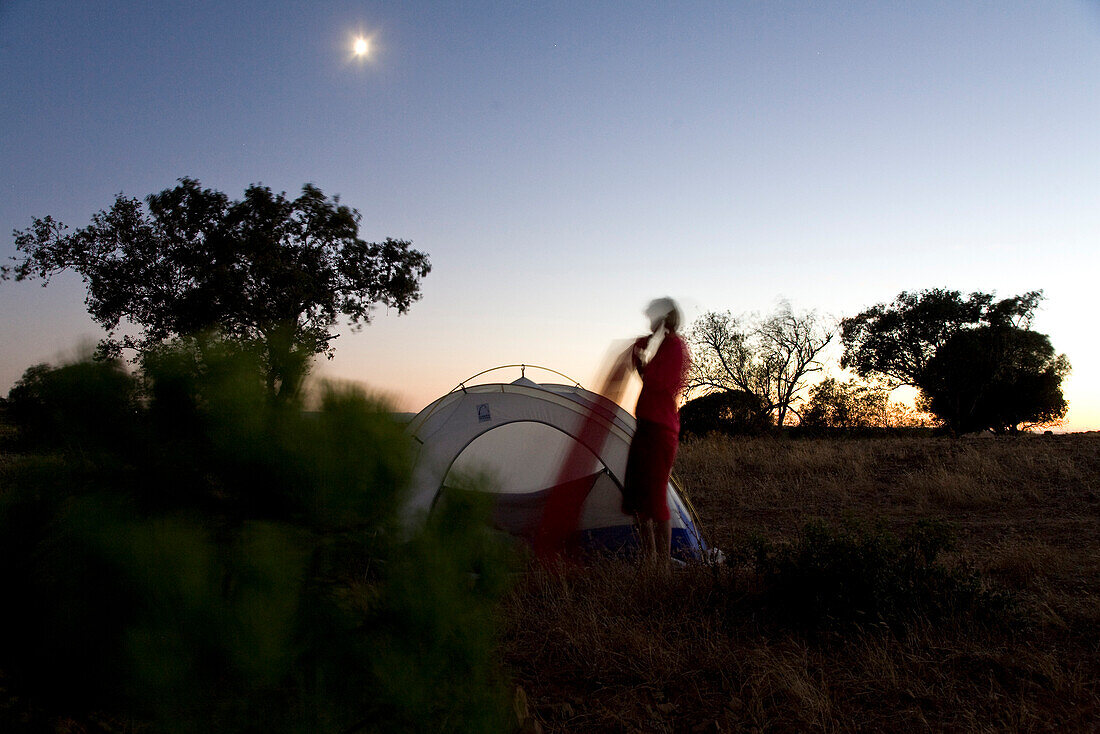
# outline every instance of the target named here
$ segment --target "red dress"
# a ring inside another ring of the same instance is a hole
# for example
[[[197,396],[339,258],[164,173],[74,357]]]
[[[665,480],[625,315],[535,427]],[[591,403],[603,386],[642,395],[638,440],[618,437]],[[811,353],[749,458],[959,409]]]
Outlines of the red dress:
[[[642,374],[643,386],[636,408],[637,428],[630,448],[624,482],[623,512],[659,522],[670,520],[670,514],[667,502],[667,485],[677,450],[680,424],[678,412],[678,398],[684,387],[690,364],[690,357],[685,344],[676,333],[668,333]],[[644,347],[645,339],[638,342]]]

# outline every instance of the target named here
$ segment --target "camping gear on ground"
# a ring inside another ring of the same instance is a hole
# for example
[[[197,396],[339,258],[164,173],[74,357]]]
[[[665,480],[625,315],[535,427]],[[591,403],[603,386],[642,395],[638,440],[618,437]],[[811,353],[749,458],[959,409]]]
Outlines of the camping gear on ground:
[[[639,548],[632,517],[621,512],[622,488],[630,442],[635,430],[635,419],[619,405],[572,382],[568,384],[538,384],[526,377],[526,369],[539,369],[569,380],[555,370],[527,365],[508,365],[476,374],[422,410],[408,425],[407,432],[415,442],[415,459],[409,508],[412,513],[429,512],[443,494],[460,484],[462,475],[486,477],[494,499],[493,523],[499,529],[532,542],[539,529],[547,499],[567,497],[581,506],[574,539],[585,549],[630,554]],[[709,555],[692,508],[673,478],[667,487],[672,529],[672,556],[681,560],[702,560]],[[521,378],[509,383],[469,384],[491,371],[519,367]],[[599,446],[584,445],[594,421],[601,428]],[[567,457],[583,456],[582,462]]]

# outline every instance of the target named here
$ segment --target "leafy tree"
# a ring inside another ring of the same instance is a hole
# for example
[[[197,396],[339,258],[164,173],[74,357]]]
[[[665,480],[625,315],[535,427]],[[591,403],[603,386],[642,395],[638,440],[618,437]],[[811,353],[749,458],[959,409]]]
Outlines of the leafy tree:
[[[774,417],[775,425],[782,426],[788,413],[804,388],[807,376],[823,368],[819,356],[833,337],[814,312],[795,313],[784,300],[772,314],[761,320],[714,312],[706,313],[695,322],[690,333],[693,355],[689,387],[711,391],[741,391],[757,397]]]
[[[843,350],[842,366],[854,368],[862,377],[879,376],[895,384],[909,384],[921,390],[921,406],[938,416],[954,433],[989,429],[1014,432],[1022,425],[1052,423],[1065,415],[1066,405],[1060,386],[1070,367],[1064,355],[1056,356],[1047,336],[1030,330],[1034,312],[1043,297],[1040,290],[996,301],[992,294],[974,293],[965,298],[959,292],[936,289],[916,293],[902,292],[892,304],[879,304],[841,322]]]
[[[243,200],[231,201],[222,192],[202,188],[197,180],[183,177],[176,187],[146,197],[147,210],[138,200],[119,195],[110,209],[94,214],[90,225],[73,232],[52,217],[36,218],[30,228],[15,232],[15,243],[23,258],[2,269],[3,279],[41,278],[46,285],[55,274],[68,270],[78,272],[87,286],[86,304],[91,316],[109,332],[100,345],[101,355],[114,357],[131,348],[141,354],[173,337],[211,329],[260,349],[270,393],[286,395],[295,392],[311,355],[334,353],[332,330],[341,315],[358,328],[370,322],[372,309],[377,303],[404,313],[420,296],[420,280],[430,272],[429,258],[405,240],[364,241],[358,237],[360,214],[308,183],[294,200],[258,184],[247,187]],[[136,327],[136,336],[125,327]]]
[[[801,425],[816,428],[853,428],[886,427],[888,395],[882,387],[852,380],[841,382],[831,376],[813,386],[801,417]]]
[[[748,434],[753,435],[765,432],[771,427],[772,421],[764,403],[757,397],[746,392],[734,390],[715,392],[695,398],[687,402],[680,410],[681,429],[683,433],[701,436],[714,432],[730,435]]]
[[[1048,337],[1036,332],[1009,326],[984,326],[956,334],[938,349],[922,376],[921,385],[923,402],[929,411],[945,419],[952,432],[963,433],[991,429],[999,433],[1017,433],[1021,425],[1049,425],[1063,419],[1068,407],[1059,386],[1070,369],[1065,355],[1056,355]]]
[[[880,376],[897,385],[919,386],[920,378],[938,348],[960,330],[980,324],[1010,324],[1023,328],[1028,328],[1035,309],[1042,298],[1042,291],[1036,291],[994,302],[994,295],[976,292],[964,298],[960,292],[941,289],[930,289],[917,292],[903,291],[891,304],[877,304],[855,316],[841,320],[841,340],[844,350],[841,361],[841,367],[854,369],[860,376]]]

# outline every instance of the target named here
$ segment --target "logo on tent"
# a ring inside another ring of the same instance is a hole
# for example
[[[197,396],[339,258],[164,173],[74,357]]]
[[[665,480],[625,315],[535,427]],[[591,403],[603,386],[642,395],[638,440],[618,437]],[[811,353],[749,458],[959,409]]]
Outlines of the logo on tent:
[[[480,404],[477,406],[478,418],[478,422],[487,422],[491,421],[490,408],[488,404]]]

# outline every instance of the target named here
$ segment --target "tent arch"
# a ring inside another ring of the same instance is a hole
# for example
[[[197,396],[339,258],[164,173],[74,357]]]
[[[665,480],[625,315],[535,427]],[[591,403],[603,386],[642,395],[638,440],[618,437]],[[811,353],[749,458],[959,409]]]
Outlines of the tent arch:
[[[443,477],[439,488],[431,503],[432,510],[445,488],[447,480],[455,466],[472,446],[480,440],[490,437],[495,433],[516,426],[542,426],[556,433],[555,435],[578,444],[584,448],[596,467],[595,471],[605,472],[621,493],[623,486],[622,480],[614,474],[591,445],[572,433],[565,431],[559,426],[543,420],[525,420],[517,419],[489,427],[471,438],[465,445],[460,448],[443,472]]]

